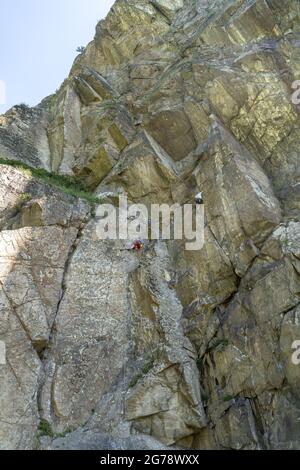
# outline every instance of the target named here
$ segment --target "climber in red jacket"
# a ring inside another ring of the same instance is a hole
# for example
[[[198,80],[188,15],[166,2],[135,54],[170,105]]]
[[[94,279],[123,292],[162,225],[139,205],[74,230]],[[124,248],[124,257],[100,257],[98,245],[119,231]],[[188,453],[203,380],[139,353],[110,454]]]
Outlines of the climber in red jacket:
[[[144,247],[144,243],[140,240],[135,240],[131,246],[130,250],[141,251]]]
[[[144,247],[145,246],[143,242],[141,240],[137,239],[132,243],[130,247],[122,250],[120,251],[141,251]]]

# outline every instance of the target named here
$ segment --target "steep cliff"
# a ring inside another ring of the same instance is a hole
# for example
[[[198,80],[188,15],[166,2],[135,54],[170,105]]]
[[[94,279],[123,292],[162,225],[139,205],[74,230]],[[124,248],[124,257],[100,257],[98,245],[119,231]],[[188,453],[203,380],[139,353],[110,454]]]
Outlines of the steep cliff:
[[[203,449],[300,449],[300,366],[291,362],[293,341],[300,340],[300,251],[299,190],[300,106],[292,101],[293,83],[300,78],[300,2],[294,0],[117,0],[106,19],[97,25],[95,38],[76,59],[71,71],[58,92],[33,109],[17,105],[0,118],[0,340],[6,347],[6,364],[0,365],[0,449],[60,448],[154,448],[169,446]],[[133,203],[193,203],[196,192],[202,191],[205,204],[205,243],[202,251],[186,251],[182,241],[152,241],[142,253],[123,251],[123,241],[100,240],[97,236],[97,203],[116,200],[122,193]]]

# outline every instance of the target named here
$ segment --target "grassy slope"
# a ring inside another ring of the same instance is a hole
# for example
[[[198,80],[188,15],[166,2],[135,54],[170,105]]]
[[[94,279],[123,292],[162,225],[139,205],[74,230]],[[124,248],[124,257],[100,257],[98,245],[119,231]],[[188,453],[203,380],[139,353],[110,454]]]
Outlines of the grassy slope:
[[[13,160],[6,160],[0,157],[0,165],[9,165],[14,167],[20,170],[28,176],[37,178],[41,180],[50,185],[57,187],[65,193],[72,196],[83,199],[92,204],[98,204],[102,201],[92,193],[86,190],[82,182],[76,178],[67,176],[60,175],[55,173],[50,173],[43,169],[37,169],[30,167],[22,162]]]

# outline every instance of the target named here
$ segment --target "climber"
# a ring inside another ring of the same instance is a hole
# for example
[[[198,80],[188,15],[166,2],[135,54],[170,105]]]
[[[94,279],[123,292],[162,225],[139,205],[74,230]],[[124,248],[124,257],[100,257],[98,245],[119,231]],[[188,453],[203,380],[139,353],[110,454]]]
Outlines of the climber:
[[[140,251],[144,248],[144,243],[140,240],[135,240],[131,246],[131,250]]]
[[[141,240],[137,239],[132,243],[130,247],[123,250],[120,251],[141,251],[144,247],[145,246],[143,242]]]
[[[198,193],[195,197],[195,203],[198,205],[202,205],[204,202],[203,197],[203,193],[202,192]]]

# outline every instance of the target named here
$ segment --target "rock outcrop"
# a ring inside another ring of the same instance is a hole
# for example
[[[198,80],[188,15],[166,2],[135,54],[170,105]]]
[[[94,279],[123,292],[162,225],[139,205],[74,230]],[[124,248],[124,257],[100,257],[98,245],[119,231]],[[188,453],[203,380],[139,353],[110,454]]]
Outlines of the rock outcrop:
[[[300,449],[300,366],[292,363],[293,343],[300,340],[300,256],[299,183],[300,107],[292,101],[293,83],[300,78],[300,2],[295,0],[117,0],[106,19],[97,25],[95,38],[75,60],[72,70],[58,92],[33,109],[17,105],[0,118],[0,341],[6,345],[6,364],[0,365],[0,449],[76,449],[145,448],[162,449],[168,446],[197,449]],[[131,203],[155,204],[193,203],[196,192],[202,191],[205,204],[205,243],[201,251],[186,251],[182,240],[152,240],[142,253],[123,251],[125,241],[101,240],[97,237],[97,207],[38,177],[39,172],[28,173],[24,165],[78,181],[98,198],[115,203],[119,195],[126,195]]]

